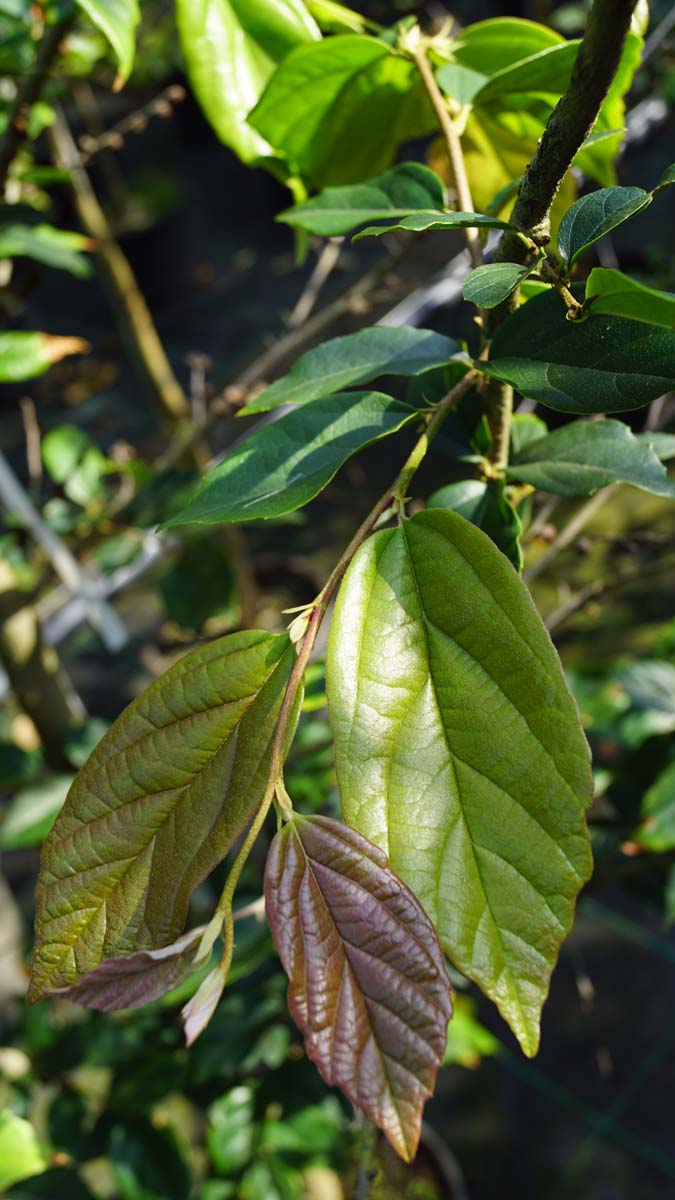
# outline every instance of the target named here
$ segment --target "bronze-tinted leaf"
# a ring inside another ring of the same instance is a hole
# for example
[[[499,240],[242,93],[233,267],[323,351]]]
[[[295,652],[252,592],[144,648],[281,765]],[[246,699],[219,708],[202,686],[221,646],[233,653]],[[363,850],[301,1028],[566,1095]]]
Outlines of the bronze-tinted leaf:
[[[189,894],[225,855],[256,809],[266,784],[271,739],[294,657],[289,638],[247,631],[221,638],[183,657],[122,713],[77,776],[43,848],[41,871],[36,894],[36,941],[28,1000],[36,1001],[49,989],[69,986],[107,958],[166,946],[184,929]]]
[[[295,817],[274,838],[267,862],[265,882],[266,907],[274,939],[289,980],[289,1007],[305,1038],[306,1050],[328,1084],[337,1086],[383,1130],[394,1147],[407,1162],[414,1157],[419,1138],[424,1100],[431,1094],[445,1048],[447,1024],[452,1012],[450,985],[434,928],[410,889],[391,871],[385,854],[350,827],[326,817]]]

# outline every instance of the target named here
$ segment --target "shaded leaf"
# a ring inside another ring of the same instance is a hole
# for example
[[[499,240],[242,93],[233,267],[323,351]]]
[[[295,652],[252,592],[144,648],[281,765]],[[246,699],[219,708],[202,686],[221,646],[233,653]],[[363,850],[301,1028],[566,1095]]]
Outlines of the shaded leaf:
[[[664,188],[675,184],[675,163],[670,165],[664,170],[654,191],[657,192]]]
[[[464,281],[462,290],[465,299],[483,308],[491,308],[496,306],[509,296],[526,276],[534,269],[534,265],[521,266],[511,263],[499,263],[495,262],[481,266],[469,272]]]
[[[134,58],[136,29],[140,19],[140,11],[139,0],[76,0],[79,6],[110,43],[118,61],[120,76],[123,81],[127,79],[132,69]]]
[[[301,355],[288,374],[275,382],[242,410],[244,414],[267,411],[285,404],[303,404],[351,386],[365,383],[384,375],[413,376],[426,369],[443,365],[461,350],[459,344],[439,333],[407,326],[374,326],[344,336],[331,339]]]
[[[652,203],[652,194],[637,187],[608,187],[592,192],[576,201],[561,220],[558,232],[558,250],[563,261],[572,266],[578,257],[608,233]]]
[[[180,983],[204,962],[196,962],[196,954],[205,927],[201,926],[191,931],[170,945],[155,950],[141,950],[130,954],[104,959],[97,967],[83,975],[70,987],[49,990],[48,995],[65,998],[86,1008],[108,1012],[142,1006],[162,996]]]
[[[591,315],[582,322],[567,321],[565,304],[557,293],[552,290],[530,300],[504,322],[493,340],[489,360],[478,365],[488,374],[510,383],[524,395],[559,411],[575,413],[623,412],[642,407],[675,386],[675,333],[617,316]]]
[[[518,572],[522,572],[523,558],[520,542],[522,523],[515,509],[507,497],[504,482],[500,480],[487,481],[474,479],[451,484],[436,491],[428,500],[428,508],[448,508],[458,513],[477,527],[483,530],[512,563]]]
[[[253,1089],[249,1084],[243,1084],[234,1088],[216,1100],[208,1109],[208,1124],[206,1132],[206,1144],[211,1161],[218,1173],[227,1176],[234,1174],[243,1169],[253,1157],[255,1133],[255,1097]]]
[[[548,434],[548,428],[545,422],[533,413],[514,413],[511,424],[510,437],[510,457],[514,458],[527,446],[532,442],[539,440]]]
[[[650,446],[638,440],[623,422],[607,419],[600,421],[575,421],[523,447],[509,463],[507,477],[531,484],[542,490],[565,496],[588,495],[613,482],[628,483],[657,495],[675,498],[675,481],[669,478],[662,464]]]
[[[396,231],[424,232],[431,230],[439,230],[473,228],[509,228],[508,224],[497,217],[479,213],[459,212],[431,213],[421,213],[417,212],[403,218],[393,224],[369,227],[354,236],[353,241],[372,236],[380,236]]]
[[[436,129],[435,118],[414,63],[377,38],[349,34],[330,38],[292,51],[282,62],[249,119],[249,123],[279,151],[310,186],[318,187],[359,182],[391,165],[400,144]]]
[[[6,1200],[43,1200],[95,1200],[94,1196],[85,1185],[74,1170],[65,1168],[54,1168],[44,1172],[12,1187],[11,1191],[6,1193]]]
[[[586,281],[586,299],[593,313],[614,314],[649,324],[671,329],[675,328],[675,294],[652,289],[628,277],[615,269],[593,268]]]
[[[672,763],[660,774],[644,796],[641,808],[642,822],[633,839],[647,849],[656,852],[664,852],[675,848],[675,762]]]
[[[327,690],[335,747],[343,816],[387,853],[393,868],[411,885],[436,927],[442,946],[453,962],[495,1001],[529,1056],[538,1049],[540,1012],[561,941],[571,926],[575,899],[592,866],[583,811],[593,795],[589,753],[577,711],[555,651],[523,583],[486,535],[450,511],[428,510],[405,522],[400,529],[376,533],[357,553],[342,584],[330,632],[327,665]]]
[[[455,62],[443,64],[436,72],[436,77],[439,84],[444,93],[462,105],[471,104],[488,79],[487,75]]]
[[[8,331],[0,333],[0,382],[7,383],[18,382],[41,375],[55,363],[68,356],[85,352],[89,348],[88,343],[81,338],[52,335],[40,332]]]
[[[35,225],[14,223],[0,224],[0,259],[25,256],[53,267],[64,269],[79,277],[88,277],[93,269],[82,252],[92,248],[91,241],[80,233],[62,230],[47,224],[40,223]]]
[[[15,793],[4,813],[0,825],[0,849],[9,850],[32,846],[40,845],[49,832],[62,806],[73,779],[73,775],[56,775],[36,783]]]
[[[397,431],[420,416],[408,406],[379,392],[335,393],[314,401],[287,414],[253,435],[204,478],[200,490],[186,508],[166,522],[166,527],[190,524],[217,524],[227,521],[242,521],[283,515],[308,503],[328,484],[342,465],[358,450]]]
[[[257,102],[279,63],[296,47],[319,39],[320,33],[302,0],[177,0],[177,22],[190,83],[205,114],[221,140],[233,149],[244,162],[253,162],[273,155],[275,150],[247,121],[248,114]]]
[[[289,979],[289,1007],[304,1036],[307,1053],[330,1086],[340,1086],[352,1102],[376,1122],[405,1161],[412,1161],[418,1144],[424,1100],[431,1094],[446,1042],[446,1027],[451,1014],[450,984],[432,924],[411,892],[393,873],[384,854],[353,829],[327,817],[295,817],[274,837],[265,872],[266,907],[273,937]]]
[[[116,1193],[121,1200],[188,1200],[192,1192],[192,1177],[176,1139],[169,1128],[157,1128],[148,1120],[135,1117],[132,1124],[118,1124],[113,1127],[110,1138],[108,1152]]]
[[[403,163],[356,184],[326,188],[308,201],[280,213],[277,220],[322,236],[344,235],[370,221],[404,216],[416,210],[443,210],[446,205],[446,195],[443,183],[435,172],[419,163]]]
[[[237,613],[237,595],[236,578],[231,560],[225,548],[212,539],[198,538],[182,547],[178,556],[161,581],[160,590],[168,615],[183,628],[201,631],[209,620],[229,618],[229,625],[235,624]]]
[[[271,738],[294,657],[288,639],[257,632],[243,632],[221,638],[188,654],[156,681],[120,715],[79,773],[44,846],[36,897],[36,940],[28,1000],[36,1001],[50,988],[69,986],[108,957],[165,946],[183,930],[190,893],[225,855],[256,809],[265,786]]]

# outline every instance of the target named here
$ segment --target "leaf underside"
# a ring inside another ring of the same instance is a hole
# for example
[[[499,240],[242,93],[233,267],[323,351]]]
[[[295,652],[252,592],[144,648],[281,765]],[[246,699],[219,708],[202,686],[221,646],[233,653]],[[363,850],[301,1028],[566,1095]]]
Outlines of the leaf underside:
[[[540,1013],[561,942],[571,925],[576,894],[590,873],[591,861],[584,812],[592,793],[588,749],[577,711],[553,647],[524,585],[487,536],[454,513],[429,509],[397,529],[376,534],[359,550],[343,582],[331,628],[327,664],[327,686],[344,818],[387,852],[393,869],[412,887],[436,926],[442,946],[453,962],[495,1001],[529,1056],[538,1048]]]
[[[275,942],[289,979],[289,1007],[305,1038],[306,1051],[329,1085],[337,1086],[385,1132],[392,1145],[406,1162],[413,1159],[419,1139],[424,1101],[431,1094],[445,1048],[447,1024],[452,1012],[450,987],[443,957],[432,925],[413,894],[391,870],[384,854],[353,829],[327,817],[294,817],[275,837],[267,860],[265,890],[267,912]]]
[[[121,714],[77,776],[43,848],[36,898],[36,938],[28,1000],[34,1003],[49,989],[67,987],[107,958],[166,946],[183,930],[190,893],[225,855],[256,809],[266,783],[271,738],[294,657],[289,639],[257,632],[229,634],[183,657]]]

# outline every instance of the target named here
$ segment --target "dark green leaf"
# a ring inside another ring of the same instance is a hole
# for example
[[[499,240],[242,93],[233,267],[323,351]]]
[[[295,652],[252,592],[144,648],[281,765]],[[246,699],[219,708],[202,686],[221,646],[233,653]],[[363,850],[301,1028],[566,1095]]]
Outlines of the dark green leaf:
[[[383,41],[361,35],[343,35],[293,50],[279,67],[248,121],[277,149],[312,188],[359,182],[391,165],[400,144],[435,129],[435,119],[414,62],[397,53]]]
[[[0,225],[0,259],[25,256],[53,267],[64,269],[79,277],[88,277],[91,273],[91,265],[82,252],[92,247],[89,239],[79,233],[61,230],[47,224],[24,225],[17,223]]]
[[[458,513],[473,524],[480,525],[480,513],[484,505],[487,486],[487,481],[480,479],[468,479],[449,484],[435,491],[428,499],[427,503],[429,508],[447,508]]]
[[[29,997],[34,1002],[48,989],[69,986],[105,958],[166,945],[183,930],[190,893],[228,851],[258,805],[266,783],[271,738],[294,655],[288,638],[246,631],[219,639],[186,655],[123,711],[80,772],[44,846],[36,897],[36,940]]]
[[[657,192],[661,189],[675,184],[675,163],[669,166],[664,170],[654,191]]]
[[[330,632],[327,666],[327,690],[336,746],[338,778],[344,817],[388,853],[392,867],[411,885],[436,926],[443,948],[455,964],[495,1000],[529,1056],[537,1051],[540,1012],[562,938],[571,926],[576,895],[591,869],[584,810],[592,795],[589,754],[577,711],[556,654],[527,591],[510,565],[484,534],[454,513],[430,509],[405,522],[400,529],[377,533],[358,551],[341,588]]]
[[[201,489],[186,508],[165,524],[170,527],[196,523],[207,524],[275,517],[295,510],[312,500],[330,481],[342,465],[358,450],[397,431],[419,416],[408,406],[379,392],[339,393],[313,401],[289,413],[252,436],[204,478]]]
[[[447,1025],[452,1012],[450,986],[441,950],[428,917],[407,887],[395,876],[382,852],[354,830],[331,818],[296,816],[281,829],[271,845],[265,873],[266,907],[273,937],[289,979],[288,1001],[292,1015],[304,1035],[306,1051],[330,1086],[337,1086],[382,1129],[404,1161],[413,1160],[419,1139],[424,1101],[431,1093],[445,1048]]]
[[[77,0],[78,5],[109,41],[118,61],[121,79],[126,81],[131,71],[134,58],[136,28],[140,19],[139,0]]]
[[[234,150],[244,162],[253,162],[274,155],[277,146],[270,146],[247,121],[247,117],[279,63],[296,47],[317,40],[320,33],[302,0],[177,0],[177,22],[188,74],[197,99],[220,139]]]
[[[84,1184],[74,1170],[65,1168],[55,1168],[44,1172],[12,1187],[6,1194],[5,1200],[54,1200],[95,1200],[94,1196]]]
[[[344,336],[331,339],[302,355],[288,374],[271,385],[242,410],[244,414],[267,411],[285,404],[301,404],[327,396],[344,388],[365,383],[384,375],[413,376],[426,369],[443,365],[461,350],[459,344],[441,334],[408,326],[375,326]]]
[[[4,813],[0,825],[0,849],[9,850],[25,847],[41,845],[52,826],[62,806],[73,779],[73,775],[57,775],[36,783],[15,793]]]
[[[589,274],[586,284],[586,299],[593,313],[613,314],[669,329],[675,328],[675,294],[656,290],[643,285],[614,269],[594,268]]]
[[[150,1121],[135,1119],[133,1125],[117,1125],[112,1130],[109,1147],[109,1156],[117,1193],[121,1200],[188,1200],[192,1192],[192,1178],[175,1138],[169,1130],[155,1128]]]
[[[234,624],[237,612],[237,596],[236,581],[231,560],[226,550],[212,539],[199,538],[182,547],[178,557],[161,581],[161,593],[169,616],[184,628],[200,632],[209,620],[229,618],[229,624]],[[228,627],[222,624],[221,630]]]
[[[482,308],[491,308],[496,306],[509,296],[526,276],[534,269],[533,265],[521,266],[511,263],[495,263],[481,266],[469,272],[463,283],[463,294],[465,299]]]
[[[473,228],[510,228],[507,223],[496,217],[484,214],[464,212],[448,212],[444,213],[414,213],[392,224],[369,227],[354,236],[354,241],[371,236],[380,236],[396,231],[424,232],[430,230],[439,230]]]
[[[562,259],[571,267],[581,254],[605,235],[652,203],[652,194],[637,187],[608,187],[592,192],[575,202],[562,219],[558,232],[558,250]]]
[[[483,529],[499,548],[510,560],[518,571],[522,570],[523,558],[520,542],[522,531],[522,522],[507,497],[503,481],[486,481],[474,479],[448,485],[434,493],[428,500],[429,508],[448,508],[458,513],[477,527]]]
[[[88,349],[87,343],[79,337],[62,337],[39,332],[8,331],[0,333],[0,382],[5,383],[19,382],[42,374],[54,364],[67,356],[78,353],[82,353]]]
[[[675,762],[672,762],[659,776],[644,796],[641,809],[642,823],[635,835],[635,840],[647,849],[656,852],[670,851],[675,847]]]
[[[288,224],[322,236],[344,235],[368,222],[405,216],[416,210],[443,211],[446,205],[446,195],[444,185],[436,173],[423,165],[415,163],[403,163],[357,184],[326,188],[308,201],[282,212],[277,219]]]
[[[558,294],[552,290],[530,300],[504,322],[492,342],[490,359],[479,366],[488,374],[510,383],[524,395],[559,411],[584,414],[627,411],[641,407],[675,387],[675,333],[616,316],[591,315],[581,323],[567,321],[565,304]]]
[[[669,478],[662,464],[650,446],[637,440],[628,427],[620,421],[608,419],[600,421],[575,421],[525,446],[509,463],[507,477],[531,484],[542,490],[565,496],[588,495],[613,482],[627,483],[658,495],[675,498],[675,481]]]

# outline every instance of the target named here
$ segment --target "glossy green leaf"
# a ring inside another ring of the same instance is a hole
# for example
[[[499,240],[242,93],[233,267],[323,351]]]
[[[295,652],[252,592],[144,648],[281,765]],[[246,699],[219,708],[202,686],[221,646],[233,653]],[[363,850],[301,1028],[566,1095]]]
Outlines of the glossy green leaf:
[[[216,1100],[209,1108],[206,1135],[206,1144],[211,1161],[220,1175],[228,1176],[243,1169],[253,1157],[255,1133],[255,1095],[252,1087],[247,1083],[234,1088]]]
[[[540,93],[559,96],[567,89],[580,43],[575,40],[548,46],[492,74],[475,96],[475,104],[482,104],[497,100],[501,105],[505,102],[503,97],[533,93]]]
[[[413,1160],[419,1139],[424,1101],[431,1093],[445,1049],[447,1025],[452,1011],[450,986],[441,950],[430,920],[413,894],[390,868],[384,853],[353,829],[327,817],[294,817],[276,835],[268,856],[265,877],[266,908],[273,937],[289,979],[288,1007],[305,1038],[305,1049],[329,1086],[337,1086],[381,1128],[404,1161]]]
[[[487,482],[482,479],[474,478],[454,482],[435,491],[428,499],[427,504],[429,508],[447,508],[458,513],[467,520],[476,525],[480,525],[480,513],[485,501]]]
[[[634,836],[636,841],[647,849],[656,852],[665,852],[675,848],[675,762],[671,762],[669,766],[661,773],[644,796],[641,809],[642,823]]]
[[[489,19],[469,25],[463,29],[452,47],[453,55],[457,61],[466,66],[489,76],[506,69],[544,50],[564,43],[562,36],[547,26],[528,20],[513,17]]]
[[[443,210],[446,205],[446,193],[443,183],[435,172],[418,163],[403,163],[356,184],[326,188],[311,199],[279,214],[278,220],[321,236],[332,236],[346,234],[366,223],[380,219],[405,216],[416,210]]]
[[[465,299],[482,308],[491,308],[496,306],[509,296],[526,276],[533,270],[533,266],[519,266],[509,262],[499,263],[495,262],[476,268],[468,273],[463,284],[463,294]]]
[[[92,22],[103,34],[111,45],[119,64],[119,71],[122,81],[126,80],[131,72],[134,59],[136,30],[140,19],[140,9],[139,0],[77,0],[77,4],[86,14]]]
[[[177,0],[177,20],[182,48],[191,85],[204,112],[220,139],[234,150],[244,162],[253,162],[273,155],[277,147],[268,143],[247,121],[248,114],[257,102],[279,63],[296,47],[320,39],[320,32],[302,0]]]
[[[413,61],[397,53],[382,40],[349,33],[294,50],[281,64],[249,119],[249,123],[281,153],[312,188],[359,182],[390,166],[400,145],[437,128],[434,115]]]
[[[520,541],[522,533],[522,522],[506,494],[503,480],[489,481],[471,479],[448,485],[435,492],[428,500],[428,508],[448,508],[458,513],[477,527],[483,530],[512,563],[518,572],[522,571],[523,557]]]
[[[57,336],[39,332],[7,331],[0,333],[0,383],[15,383],[41,375],[45,372],[56,362],[67,356],[85,351],[89,347],[82,338]]]
[[[628,411],[646,405],[675,386],[675,332],[616,316],[591,315],[582,322],[567,321],[565,305],[559,295],[552,290],[530,300],[504,322],[493,340],[489,361],[478,364],[487,374],[510,383],[522,394],[558,411],[584,414]]]
[[[561,941],[571,926],[575,899],[592,866],[583,811],[593,795],[589,753],[578,714],[556,654],[524,584],[486,535],[454,513],[432,509],[369,539],[354,558],[340,591],[330,633],[327,664],[327,693],[335,738],[338,779],[344,818],[387,852],[393,869],[410,884],[433,921],[448,957],[495,1001],[529,1056],[538,1048],[540,1012]]]
[[[301,507],[315,497],[331,480],[340,468],[354,453],[375,441],[395,432],[419,416],[410,407],[380,392],[337,393],[314,401],[288,414],[254,434],[203,479],[201,489],[186,508],[166,522],[166,527],[194,524],[214,524],[280,516]]]
[[[28,257],[52,267],[64,269],[79,277],[88,277],[93,269],[82,252],[92,248],[88,238],[79,233],[59,229],[47,224],[41,223],[33,225],[16,223],[0,224],[0,258]]]
[[[6,809],[0,822],[0,849],[9,850],[40,845],[49,832],[62,806],[73,779],[73,775],[56,775],[31,785],[16,792]]]
[[[451,62],[443,65],[436,71],[436,78],[443,92],[448,96],[463,105],[472,103],[474,98],[488,80],[488,76],[456,62]]]
[[[329,340],[302,355],[288,374],[275,382],[242,410],[243,414],[267,411],[286,404],[303,404],[348,387],[365,383],[385,375],[413,376],[426,369],[444,365],[461,350],[459,344],[441,334],[413,327],[375,326]]]
[[[675,329],[675,294],[652,289],[626,276],[618,270],[602,268],[593,268],[586,281],[586,299],[593,313],[613,314],[669,329]]]
[[[639,187],[608,187],[592,192],[576,201],[562,219],[558,232],[558,251],[563,261],[572,266],[578,257],[604,236],[649,205],[653,196]]]
[[[28,1000],[36,1001],[49,989],[70,986],[106,958],[166,946],[183,930],[190,893],[225,855],[257,807],[266,784],[270,742],[294,656],[288,638],[245,631],[219,639],[188,654],[156,681],[121,714],[79,773],[44,847],[36,897],[36,940]]]
[[[675,184],[675,163],[673,163],[664,170],[654,191],[657,192],[664,188]]]
[[[342,33],[347,32],[364,33],[368,32],[370,22],[362,14],[332,0],[305,0],[306,8],[322,30],[334,33]]]
[[[440,230],[474,228],[509,228],[508,224],[497,217],[478,213],[457,211],[442,213],[414,213],[392,224],[369,227],[354,236],[353,241],[366,237],[379,236],[396,231],[424,232],[430,230]]]
[[[640,442],[623,422],[607,419],[600,421],[575,421],[525,446],[509,463],[508,477],[534,486],[542,490],[565,496],[588,495],[613,482],[627,483],[661,496],[675,498],[675,480],[669,478],[664,467],[650,446]]]
[[[13,1184],[43,1172],[47,1166],[47,1162],[41,1149],[34,1129],[31,1124],[8,1109],[3,1109],[0,1113],[0,1189],[3,1190]]]

